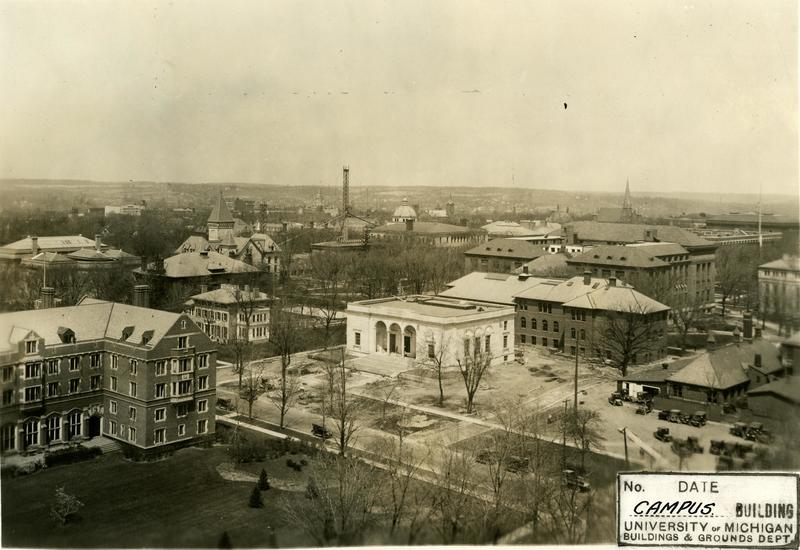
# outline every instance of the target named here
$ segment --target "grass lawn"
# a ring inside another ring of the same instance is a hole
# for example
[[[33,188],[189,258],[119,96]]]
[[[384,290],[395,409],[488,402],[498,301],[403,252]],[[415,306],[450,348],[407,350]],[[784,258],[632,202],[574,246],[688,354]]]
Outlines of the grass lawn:
[[[268,526],[274,527],[279,546],[297,546],[314,544],[300,530],[287,525],[277,501],[282,498],[305,498],[302,493],[280,491],[275,489],[262,493],[265,506],[257,510],[247,506],[254,483],[223,480],[216,469],[219,464],[231,461],[224,446],[208,449],[184,448],[165,460],[153,463],[135,463],[127,461],[118,453],[102,456],[91,461],[43,470],[31,475],[17,478],[5,477],[2,481],[2,545],[6,547],[216,547],[223,532],[227,531],[235,547],[265,547],[269,545]],[[49,517],[55,489],[60,486],[85,504],[76,520],[61,528]],[[263,466],[271,477],[289,477],[284,458],[242,466],[250,473],[257,474]]]

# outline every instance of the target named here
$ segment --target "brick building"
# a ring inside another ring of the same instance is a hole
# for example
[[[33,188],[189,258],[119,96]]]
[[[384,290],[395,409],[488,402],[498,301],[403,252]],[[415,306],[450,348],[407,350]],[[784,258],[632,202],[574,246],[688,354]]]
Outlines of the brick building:
[[[510,273],[530,261],[547,254],[543,246],[532,244],[524,240],[505,238],[500,238],[483,243],[464,252],[465,260],[465,268],[467,272],[475,271],[501,273]]]
[[[618,314],[642,315],[647,322],[653,323],[652,333],[657,335],[651,342],[650,349],[634,359],[634,362],[648,362],[666,355],[666,323],[669,307],[647,297],[612,277],[608,279],[593,278],[588,274],[563,281],[544,280],[515,296],[517,307],[516,331],[518,344],[539,346],[557,349],[573,354],[578,350],[582,356],[610,357],[603,341],[604,328]]]
[[[271,299],[266,293],[247,287],[241,289],[235,285],[222,284],[221,288],[192,296],[186,303],[188,316],[213,340],[222,344],[236,339],[247,340],[255,343],[267,341],[269,337],[269,324]]]
[[[131,305],[86,299],[76,306],[43,309],[0,314],[0,369],[2,373],[2,404],[0,408],[0,448],[3,453],[41,450],[71,441],[102,435],[144,452],[184,445],[207,437],[215,432],[215,346],[187,316]],[[146,305],[146,290],[138,286],[134,302]]]

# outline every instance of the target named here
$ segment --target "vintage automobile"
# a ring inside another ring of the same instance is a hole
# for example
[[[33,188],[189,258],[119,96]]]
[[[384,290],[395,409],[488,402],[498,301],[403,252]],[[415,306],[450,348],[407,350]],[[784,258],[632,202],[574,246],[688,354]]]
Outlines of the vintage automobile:
[[[709,453],[713,455],[722,455],[725,448],[725,442],[720,440],[710,440]]]
[[[591,487],[588,481],[574,470],[567,469],[562,471],[562,479],[565,486],[571,489],[576,489],[581,492],[585,492],[589,491]]]
[[[324,439],[322,440],[331,438],[333,435],[330,430],[320,425],[316,424],[312,424],[312,434],[315,436]]]
[[[669,442],[673,439],[670,433],[669,428],[665,427],[660,427],[654,432],[654,436],[657,440],[665,442]]]
[[[730,428],[729,433],[742,438],[746,437],[748,426],[745,422],[737,422]]]
[[[617,392],[615,392],[610,395],[608,399],[609,404],[616,406],[621,406],[623,405],[623,401],[621,397],[619,396]]]
[[[688,413],[685,413],[681,412],[679,419],[680,419],[680,423],[685,424],[691,424],[692,415]]]
[[[744,435],[744,438],[750,441],[757,441],[758,437],[764,430],[763,424],[759,422],[751,422],[748,426]]]
[[[697,437],[691,436],[686,439],[673,439],[671,449],[677,454],[682,454],[682,452],[695,453],[703,453],[703,447],[700,445]]]
[[[652,406],[651,402],[647,401],[639,405],[636,410],[636,414],[640,414],[644,415],[649,414],[652,410]]]
[[[722,407],[722,410],[723,414],[732,414],[736,412],[736,406],[732,403],[724,403]]]
[[[669,418],[670,411],[668,410],[659,410],[658,415],[658,419],[661,420],[668,420]]]
[[[678,409],[673,409],[669,411],[668,419],[669,422],[678,423],[681,421],[682,412]]]
[[[699,427],[705,426],[707,422],[707,415],[706,411],[697,411],[691,416],[690,423],[692,426]]]

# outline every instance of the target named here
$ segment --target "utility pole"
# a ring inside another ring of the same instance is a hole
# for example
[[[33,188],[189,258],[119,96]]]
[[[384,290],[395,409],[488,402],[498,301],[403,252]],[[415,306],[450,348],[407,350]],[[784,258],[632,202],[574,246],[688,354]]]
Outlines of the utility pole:
[[[624,441],[624,452],[625,456],[626,468],[630,469],[629,457],[628,453],[627,432],[627,427],[624,427],[620,430],[623,435]]]
[[[566,445],[568,413],[568,398],[564,402],[564,412],[562,422],[563,443],[562,446],[562,470],[566,465]]]
[[[574,411],[577,416],[578,409],[578,377],[579,355],[579,340],[580,334],[579,332],[576,334],[575,357],[574,388]]]

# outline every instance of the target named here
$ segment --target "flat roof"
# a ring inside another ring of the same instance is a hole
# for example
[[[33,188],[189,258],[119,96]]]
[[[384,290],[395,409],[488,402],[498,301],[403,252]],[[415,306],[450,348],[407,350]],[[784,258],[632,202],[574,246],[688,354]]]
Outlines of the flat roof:
[[[374,306],[383,309],[396,310],[398,314],[408,313],[441,318],[466,317],[473,316],[478,313],[487,312],[497,313],[506,310],[514,311],[512,306],[502,306],[472,301],[452,299],[440,296],[415,296],[410,296],[361,301],[348,304],[348,309],[352,306]]]

